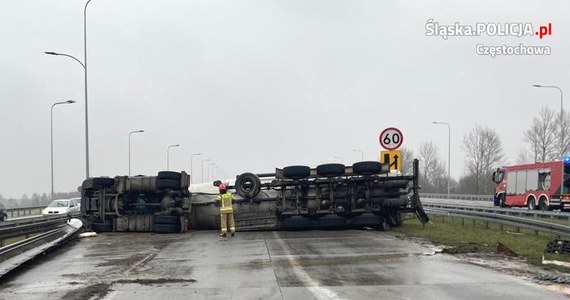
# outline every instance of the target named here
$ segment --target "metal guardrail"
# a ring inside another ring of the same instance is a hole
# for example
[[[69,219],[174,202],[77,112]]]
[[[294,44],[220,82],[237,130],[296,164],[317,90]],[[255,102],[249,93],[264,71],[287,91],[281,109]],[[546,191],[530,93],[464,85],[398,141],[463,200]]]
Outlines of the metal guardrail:
[[[18,217],[27,216],[39,215],[41,214],[41,210],[45,208],[47,206],[34,206],[32,207],[8,208],[5,211],[9,219]]]
[[[43,232],[48,231],[62,225],[68,220],[68,216],[61,216],[53,217],[41,217],[14,221],[1,223],[0,230],[0,246],[4,246],[7,239],[22,236],[29,237],[30,235]]]
[[[70,223],[57,224],[55,228],[13,244],[0,248],[0,277],[15,269],[26,262],[47,251],[63,244],[75,238],[79,233],[82,226],[81,221],[74,219]]]
[[[482,201],[493,201],[493,195],[488,195],[466,194],[452,194],[430,193],[420,193],[420,197],[423,198],[449,199],[452,200],[461,200]]]
[[[424,204],[426,212],[437,215],[471,219],[511,226],[518,228],[523,228],[557,235],[561,237],[570,237],[570,226],[558,224],[530,218],[503,214],[495,212],[469,210],[447,206],[439,205]],[[539,215],[540,211],[535,213]]]
[[[568,224],[570,227],[570,213],[563,212],[559,211],[551,211],[529,210],[526,208],[503,208],[491,206],[481,206],[471,205],[432,203],[424,203],[423,205],[427,207],[435,208],[450,209],[457,209],[467,211],[475,211],[492,213],[496,214],[509,215],[523,217],[531,217],[535,219],[542,218],[548,218],[552,221],[556,219],[568,220]]]

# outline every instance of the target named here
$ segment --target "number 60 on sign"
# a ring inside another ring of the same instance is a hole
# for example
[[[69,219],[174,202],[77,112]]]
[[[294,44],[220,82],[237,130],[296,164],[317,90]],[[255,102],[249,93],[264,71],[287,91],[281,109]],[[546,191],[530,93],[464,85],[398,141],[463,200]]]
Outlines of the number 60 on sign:
[[[396,128],[392,127],[390,127],[385,129],[380,133],[379,140],[380,144],[384,149],[389,150],[395,150],[399,148],[402,144],[403,140],[403,136],[400,130]]]

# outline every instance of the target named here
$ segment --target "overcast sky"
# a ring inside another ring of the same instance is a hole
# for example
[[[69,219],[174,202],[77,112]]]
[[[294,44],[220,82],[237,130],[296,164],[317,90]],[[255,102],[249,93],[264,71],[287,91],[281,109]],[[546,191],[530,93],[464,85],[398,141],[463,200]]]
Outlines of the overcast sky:
[[[314,0],[284,1],[92,0],[87,11],[90,161],[90,176],[112,176],[128,174],[128,132],[141,129],[147,132],[132,136],[132,174],[153,175],[166,168],[167,146],[181,144],[170,151],[170,169],[190,171],[190,153],[204,153],[194,158],[195,181],[200,181],[201,160],[208,158],[230,176],[247,171],[270,172],[279,167],[296,164],[312,165],[343,159],[346,165],[360,160],[360,154],[352,149],[363,149],[367,160],[377,159],[380,149],[377,136],[384,127],[396,126],[404,133],[404,145],[416,151],[421,142],[431,140],[439,147],[442,160],[447,160],[447,127],[431,124],[432,120],[451,123],[452,176],[456,178],[465,172],[462,145],[463,135],[479,123],[496,129],[503,141],[507,162],[514,162],[523,145],[523,132],[543,104],[559,111],[559,94],[556,90],[531,88],[534,83],[558,85],[570,95],[570,1],[356,1]],[[85,177],[84,79],[82,66],[67,57],[44,55],[44,51],[63,52],[83,59],[83,0],[0,0],[0,194],[7,198],[50,191],[50,108],[53,103],[73,99],[77,104],[54,107],[54,139],[55,191],[75,191]],[[552,23],[552,36],[534,37],[485,36],[444,38],[426,35],[426,23],[429,18],[441,24],[459,24],[522,22],[536,27]],[[551,56],[477,56],[476,45],[522,45],[551,46]]]

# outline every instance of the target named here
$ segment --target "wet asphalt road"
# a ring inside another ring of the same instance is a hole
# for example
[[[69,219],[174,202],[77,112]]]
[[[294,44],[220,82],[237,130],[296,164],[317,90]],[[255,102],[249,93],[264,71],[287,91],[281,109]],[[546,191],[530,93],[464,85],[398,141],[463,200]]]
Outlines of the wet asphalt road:
[[[47,255],[4,281],[0,287],[0,299],[254,299],[518,299],[568,299],[559,293],[525,280],[473,265],[449,255],[426,255],[430,250],[421,245],[397,238],[393,232],[347,230],[341,231],[268,232],[240,232],[233,238],[220,239],[215,231],[199,231],[182,234],[122,233],[106,233],[94,238],[82,239]]]

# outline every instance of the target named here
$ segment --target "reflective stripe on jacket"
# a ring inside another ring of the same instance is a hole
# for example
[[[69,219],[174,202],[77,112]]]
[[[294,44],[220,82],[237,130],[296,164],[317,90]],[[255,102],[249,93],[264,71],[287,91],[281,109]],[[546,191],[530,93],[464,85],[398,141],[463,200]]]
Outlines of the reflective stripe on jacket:
[[[225,194],[218,195],[218,199],[220,202],[220,212],[223,213],[232,213],[233,211],[232,203],[233,197],[231,193],[223,193]]]

